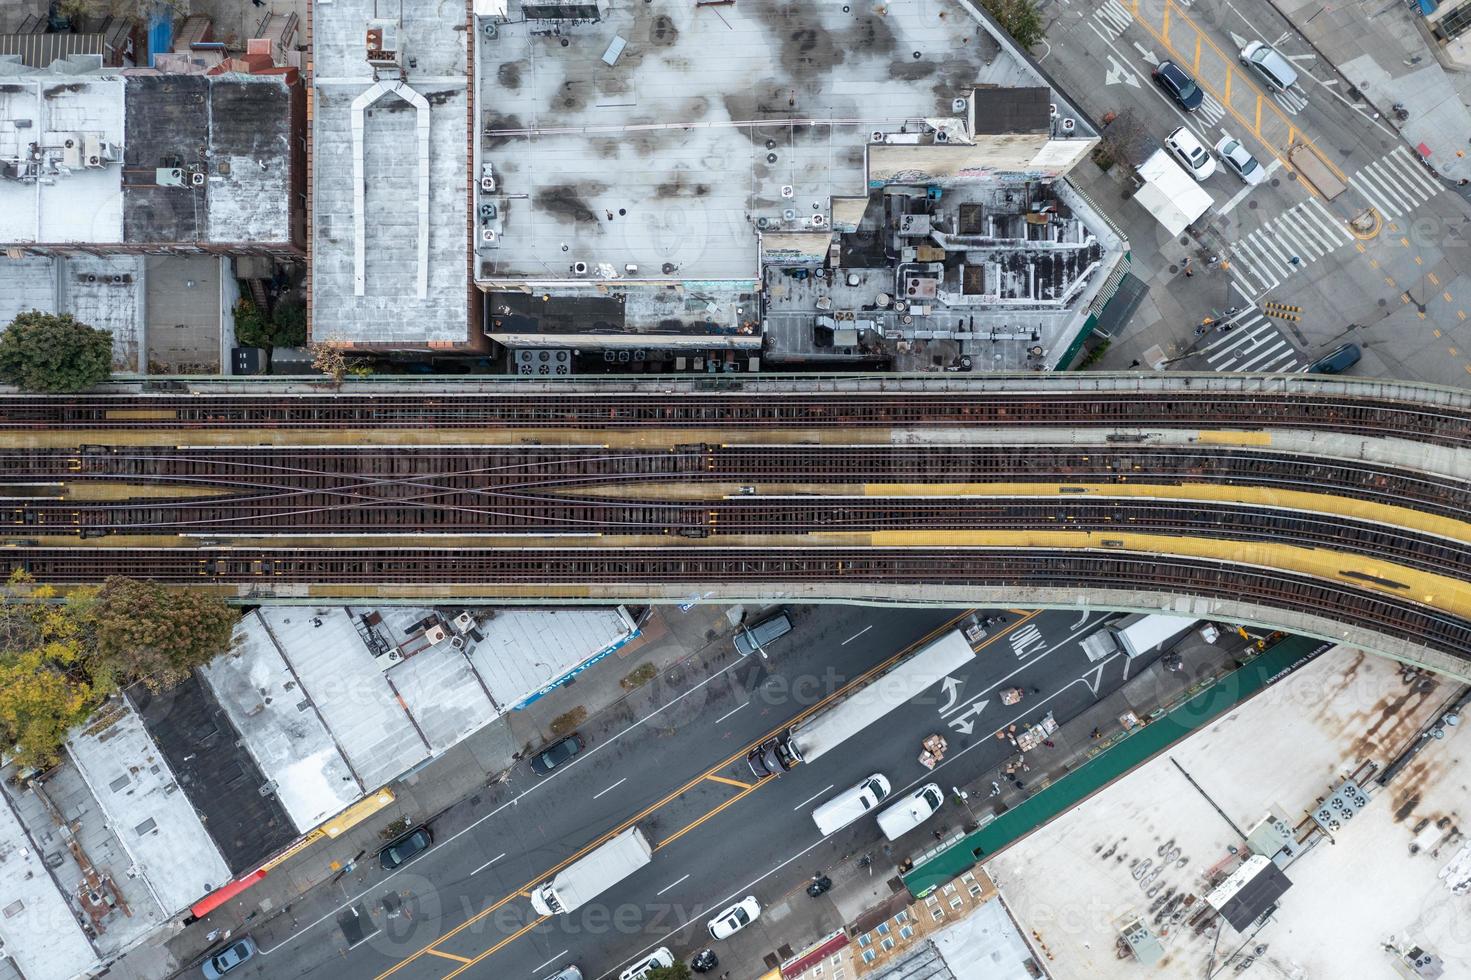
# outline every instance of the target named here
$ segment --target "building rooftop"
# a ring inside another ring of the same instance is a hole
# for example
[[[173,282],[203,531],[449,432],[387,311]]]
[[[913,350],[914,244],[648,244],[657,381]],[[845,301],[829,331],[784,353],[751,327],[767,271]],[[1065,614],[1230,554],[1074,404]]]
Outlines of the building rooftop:
[[[1023,927],[1045,945],[1057,975],[1135,980],[1142,964],[1120,949],[1125,930],[1140,922],[1149,935],[1137,947],[1157,958],[1149,977],[1198,978],[1211,966],[1218,975],[1232,975],[1257,945],[1266,945],[1257,967],[1273,975],[1313,977],[1413,975],[1396,969],[1393,948],[1421,947],[1444,960],[1445,976],[1471,975],[1471,951],[1466,942],[1463,892],[1471,886],[1471,853],[1457,824],[1464,805],[1465,725],[1447,727],[1384,789],[1373,784],[1375,778],[1459,692],[1424,675],[1408,677],[1391,661],[1337,647],[990,860],[986,866]],[[1244,833],[1282,868],[1292,888],[1272,874],[1264,896],[1245,895],[1253,909],[1277,905],[1263,927],[1250,908],[1232,924],[1210,908],[1218,887],[1253,858]],[[1332,847],[1310,816],[1350,774],[1367,796],[1367,806],[1332,830]],[[1279,854],[1257,826],[1268,814],[1282,821],[1294,852]]]
[[[136,685],[130,693],[153,740],[163,752],[195,812],[199,814],[234,876],[259,868],[265,860],[294,841],[299,834],[265,776],[241,742],[230,719],[207,686],[193,675],[159,697]]]
[[[231,653],[214,659],[201,673],[241,737],[242,742],[266,777],[276,784],[276,796],[300,833],[308,831],[356,801],[365,792],[297,679],[293,675],[255,611],[242,618],[236,626]]]
[[[39,780],[20,783],[12,766],[0,771],[0,782],[31,840],[35,843],[76,917],[92,935],[94,945],[104,958],[127,948],[167,920],[144,879],[127,873],[133,862],[76,767],[65,762],[48,770]]]
[[[143,71],[122,75],[96,71],[84,74],[28,73],[0,77],[0,207],[14,218],[0,235],[4,242],[66,246],[83,244],[292,245],[292,82],[286,74],[165,75]]]
[[[67,743],[67,750],[132,859],[136,871],[143,875],[167,915],[177,913],[208,892],[230,880],[231,874],[217,847],[179,785],[164,756],[149,735],[140,716],[125,699],[116,700]]]
[[[469,341],[469,316],[466,256],[468,64],[463,6],[450,13],[437,6],[407,3],[392,6],[401,19],[379,26],[378,68],[369,62],[365,36],[379,6],[372,0],[317,1],[312,9],[313,77],[312,329],[314,340],[400,347],[444,347]]]
[[[13,959],[25,977],[62,978],[77,977],[96,966],[97,955],[72,913],[67,900],[58,889],[40,854],[35,851],[7,795],[0,792],[0,903],[0,941],[5,955]]]
[[[759,276],[757,226],[808,227],[829,222],[833,196],[868,194],[867,169],[872,133],[921,132],[927,120],[956,116],[955,100],[967,98],[977,85],[1027,86],[1032,94],[993,98],[997,118],[980,121],[987,133],[1017,117],[1034,126],[1036,105],[1059,104],[1059,114],[1087,123],[1055,93],[1039,92],[1040,77],[1029,64],[1004,50],[968,5],[927,0],[896,0],[879,8],[762,0],[711,6],[581,4],[554,18],[555,5],[512,2],[508,19],[487,20],[476,34],[480,137],[476,174],[495,183],[478,203],[494,205],[493,243],[480,238],[477,279],[496,281],[569,279],[579,277],[755,282]],[[600,7],[596,20],[580,17]]]
[[[544,694],[576,668],[587,666],[622,645],[635,633],[635,625],[622,607],[613,608],[540,610],[528,609],[502,609],[478,622],[477,629],[482,636],[468,655],[502,711],[521,707]]]

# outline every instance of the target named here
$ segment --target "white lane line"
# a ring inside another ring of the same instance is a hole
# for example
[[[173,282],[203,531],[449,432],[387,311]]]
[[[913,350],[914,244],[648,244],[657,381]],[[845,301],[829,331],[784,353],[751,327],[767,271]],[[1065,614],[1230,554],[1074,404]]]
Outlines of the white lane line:
[[[512,798],[436,846],[434,851],[442,852],[447,844],[468,833],[505,810],[518,804],[519,800],[544,787],[579,763],[610,745],[723,675],[744,661],[736,660],[693,687],[688,691],[639,719],[621,731],[580,754],[570,763],[556,770],[550,775],[539,780],[530,788]],[[410,866],[406,863],[392,873],[306,926],[269,949],[258,949],[258,955],[268,955],[281,949],[289,943],[337,914],[371,892],[378,892],[385,882]]]
[[[720,717],[716,721],[717,725],[749,705],[749,701],[738,706]]]
[[[833,784],[815,794],[793,808],[793,812],[800,810],[814,800],[820,797],[834,788]]]
[[[860,631],[842,642],[840,645],[845,645],[861,636],[873,628],[873,624],[871,624]]]
[[[533,968],[533,973],[538,973],[546,967],[558,961],[569,953],[569,950],[564,949],[561,953],[556,954],[546,961],[536,967]]]
[[[354,949],[370,940],[380,933],[382,929],[375,929],[374,931],[366,935],[348,947],[349,950]]]
[[[687,874],[664,888],[657,892],[655,896],[661,896],[681,883],[686,880],[692,875]]]
[[[592,799],[596,800],[603,795],[615,789],[623,783],[627,781],[627,777],[624,777],[608,787],[593,796]]]
[[[504,852],[486,862],[472,872],[472,876],[484,870],[499,860],[506,856]]]

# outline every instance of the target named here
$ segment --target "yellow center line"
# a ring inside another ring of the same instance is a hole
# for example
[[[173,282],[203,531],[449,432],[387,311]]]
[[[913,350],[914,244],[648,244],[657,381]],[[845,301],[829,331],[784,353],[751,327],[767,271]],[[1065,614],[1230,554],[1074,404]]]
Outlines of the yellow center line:
[[[705,777],[711,781],[744,789],[748,789],[752,784],[743,782],[738,780],[722,776],[712,774]]]
[[[690,831],[697,828],[727,808],[742,800],[756,790],[767,784],[768,780],[751,785],[730,799],[690,822],[667,838],[655,845],[654,850],[661,850],[670,845]]]
[[[808,717],[904,657],[912,651],[954,626],[969,612],[953,617],[914,643],[872,668],[779,727],[770,731],[754,742],[711,767],[705,772],[689,781],[545,872],[516,892],[510,893],[434,940],[431,945],[436,945],[454,936],[494,913],[516,897],[528,895],[530,889],[696,786],[710,776],[743,758],[749,749]],[[428,952],[429,945],[404,958],[378,975],[374,980],[384,980]],[[474,959],[476,963],[528,930],[529,925]],[[1017,622],[1016,626],[1038,614],[1039,610]],[[988,645],[1008,631],[1004,631],[982,646]],[[734,798],[742,798],[748,790]]]
[[[1193,64],[1193,71],[1198,74],[1200,65],[1202,46],[1202,38],[1197,28],[1197,33],[1194,51]]]
[[[1440,285],[1440,281],[1434,272],[1432,272],[1427,274],[1427,277],[1433,285]]]
[[[1255,110],[1255,119],[1253,129],[1256,136],[1265,144],[1266,142],[1261,133],[1261,113],[1262,103],[1264,96],[1260,94],[1257,95]],[[1277,155],[1275,149],[1273,149],[1274,155]]]
[[[469,964],[473,961],[470,958],[445,952],[434,948],[429,948],[425,950],[428,954],[456,961],[465,964]]]
[[[487,958],[550,918],[545,915],[530,922],[515,932],[508,936],[445,976],[444,980],[448,980],[461,974],[472,966]]]
[[[1452,295],[1448,290],[1442,293],[1443,299],[1448,303],[1453,301]]]
[[[1229,104],[1231,93],[1231,86],[1234,74],[1234,67],[1227,64],[1226,73],[1226,78],[1224,86],[1224,96],[1223,100],[1224,104]]]

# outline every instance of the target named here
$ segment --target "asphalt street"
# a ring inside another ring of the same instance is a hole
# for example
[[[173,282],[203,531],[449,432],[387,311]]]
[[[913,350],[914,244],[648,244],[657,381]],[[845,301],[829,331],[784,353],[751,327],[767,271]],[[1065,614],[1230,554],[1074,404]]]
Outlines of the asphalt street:
[[[683,956],[709,940],[703,925],[711,912],[747,894],[771,901],[798,887],[809,875],[875,849],[882,840],[873,819],[863,819],[824,841],[809,816],[817,803],[876,771],[887,774],[896,795],[933,778],[947,789],[997,765],[1013,750],[993,734],[1011,721],[1033,722],[1050,708],[1062,722],[1123,683],[1127,662],[1090,665],[1076,642],[1104,617],[1067,610],[1018,617],[989,636],[974,661],[817,761],[757,784],[744,764],[744,750],[833,692],[955,619],[957,612],[834,606],[798,609],[794,632],[774,645],[769,663],[731,656],[648,717],[636,718],[558,773],[541,779],[519,768],[489,815],[464,828],[437,828],[434,848],[325,920],[307,924],[288,940],[264,951],[254,975],[277,977],[542,977],[564,962],[577,962],[589,978],[615,972],[644,950],[666,944]],[[574,855],[634,821],[657,849],[652,862],[580,911],[541,921],[523,894]],[[966,814],[948,802],[936,817],[896,845],[896,855],[920,848],[932,831],[964,822]],[[933,776],[916,761],[923,736],[944,730],[952,746],[945,762]],[[1014,708],[1001,705],[998,687],[1040,688]]]
[[[1130,224],[1134,252],[1176,254],[1186,245],[1200,272],[1211,254],[1222,258],[1231,288],[1201,318],[1240,306],[1249,312],[1232,337],[1205,336],[1194,348],[1200,356],[1175,362],[1175,367],[1202,370],[1294,371],[1344,340],[1361,344],[1366,358],[1353,372],[1463,385],[1471,363],[1466,355],[1471,304],[1471,258],[1465,202],[1429,173],[1389,120],[1383,119],[1266,0],[1050,0],[1048,39],[1038,50],[1043,66],[1098,119],[1113,111],[1154,146],[1181,125],[1211,148],[1227,135],[1241,140],[1269,173],[1266,182],[1250,189],[1222,166],[1201,184],[1214,201],[1195,238],[1175,240],[1155,223],[1153,240],[1139,237],[1137,223]],[[1269,43],[1291,62],[1300,80],[1286,92],[1275,92],[1237,60],[1240,49],[1252,40]],[[1178,107],[1150,78],[1155,66],[1170,59],[1195,78],[1206,98],[1192,113]],[[1288,155],[1294,146],[1315,152],[1346,186],[1339,194],[1320,192],[1301,179]],[[1349,226],[1349,221],[1372,209],[1375,219],[1367,231]],[[1187,339],[1194,324],[1180,323]]]

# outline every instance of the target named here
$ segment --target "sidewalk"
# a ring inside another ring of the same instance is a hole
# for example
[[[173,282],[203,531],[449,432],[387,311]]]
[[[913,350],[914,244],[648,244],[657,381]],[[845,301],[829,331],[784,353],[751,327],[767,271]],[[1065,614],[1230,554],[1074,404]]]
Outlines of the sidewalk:
[[[1388,0],[1350,0],[1336,4],[1320,0],[1270,0],[1276,8],[1381,116],[1387,126],[1398,129],[1405,142],[1427,159],[1430,165],[1452,184],[1471,177],[1471,114],[1466,101],[1471,92],[1471,73],[1439,62],[1439,50],[1428,41],[1417,15],[1405,3]],[[1406,122],[1396,123],[1391,109],[1398,102],[1410,113]]]
[[[229,931],[235,937],[249,932],[262,948],[269,949],[337,909],[383,878],[374,856],[382,843],[381,830],[400,818],[412,825],[434,821],[436,835],[444,839],[500,804],[499,779],[519,758],[551,739],[551,720],[581,705],[589,715],[578,729],[595,739],[626,726],[625,707],[641,715],[655,696],[648,685],[629,693],[619,681],[640,664],[651,663],[664,675],[677,664],[721,652],[710,645],[731,629],[724,607],[701,605],[684,614],[676,607],[655,607],[637,637],[604,662],[578,676],[575,682],[493,722],[436,758],[390,784],[395,802],[337,839],[313,844],[232,900],[192,925],[167,927],[112,965],[109,976],[140,980],[156,980],[190,968]],[[704,670],[688,671],[677,688],[701,681]],[[660,689],[666,698],[671,687],[667,675]]]

